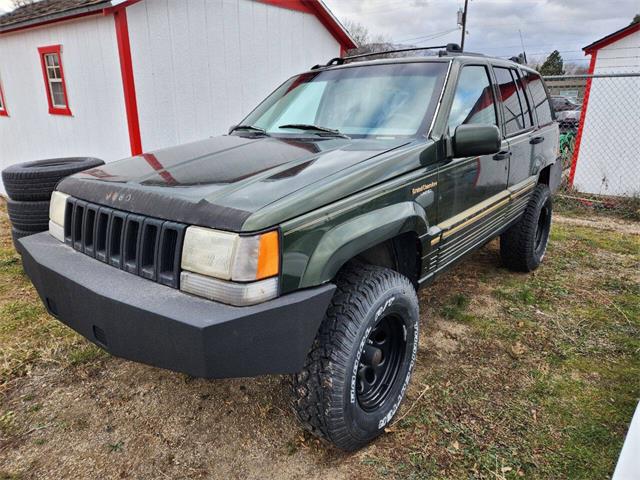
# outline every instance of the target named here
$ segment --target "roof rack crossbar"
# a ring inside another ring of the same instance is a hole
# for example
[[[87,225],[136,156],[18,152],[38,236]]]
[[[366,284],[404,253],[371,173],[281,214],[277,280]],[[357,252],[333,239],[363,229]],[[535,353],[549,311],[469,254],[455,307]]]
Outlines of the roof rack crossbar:
[[[365,53],[342,57],[336,57],[331,59],[325,66],[342,65],[347,61],[362,58],[379,55],[425,50],[432,50],[443,49],[447,52],[456,53],[462,53],[460,48],[457,44],[452,43],[444,45],[421,47],[415,47],[399,49]]]

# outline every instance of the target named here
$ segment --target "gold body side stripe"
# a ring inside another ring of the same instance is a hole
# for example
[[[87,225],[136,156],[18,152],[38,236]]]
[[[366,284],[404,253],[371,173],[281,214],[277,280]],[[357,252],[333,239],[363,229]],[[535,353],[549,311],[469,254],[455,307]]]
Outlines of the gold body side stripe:
[[[528,178],[524,181],[512,186],[505,190],[452,217],[437,225],[443,231],[442,235],[431,240],[431,245],[439,244],[440,238],[445,239],[462,229],[480,220],[491,213],[506,205],[511,201],[532,190],[537,184],[536,176]]]

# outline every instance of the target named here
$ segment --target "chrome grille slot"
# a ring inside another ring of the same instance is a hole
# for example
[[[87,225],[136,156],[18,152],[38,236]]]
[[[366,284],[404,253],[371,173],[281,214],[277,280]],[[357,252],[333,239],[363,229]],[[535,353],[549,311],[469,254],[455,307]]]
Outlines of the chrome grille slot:
[[[112,209],[69,197],[67,201],[64,230],[66,243],[74,249],[98,260],[129,272],[174,288],[179,288],[179,282],[182,246],[186,225]]]

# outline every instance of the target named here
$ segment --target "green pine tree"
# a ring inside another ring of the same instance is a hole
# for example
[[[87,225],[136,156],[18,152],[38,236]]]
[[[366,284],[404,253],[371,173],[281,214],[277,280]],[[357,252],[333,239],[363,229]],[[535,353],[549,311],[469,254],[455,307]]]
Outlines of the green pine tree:
[[[563,69],[563,60],[558,50],[554,50],[547,58],[538,71],[545,76],[556,75],[562,75],[565,73]]]

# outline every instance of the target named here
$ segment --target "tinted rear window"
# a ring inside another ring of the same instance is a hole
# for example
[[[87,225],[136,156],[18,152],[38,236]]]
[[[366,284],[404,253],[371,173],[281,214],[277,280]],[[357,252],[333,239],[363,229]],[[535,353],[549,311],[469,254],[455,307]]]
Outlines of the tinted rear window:
[[[516,82],[522,110],[523,112],[524,127],[529,128],[533,126],[532,116],[530,106],[530,100],[528,94],[526,94],[526,89],[523,85],[523,79],[520,75],[516,70],[512,69],[511,72],[513,77],[517,79]]]

